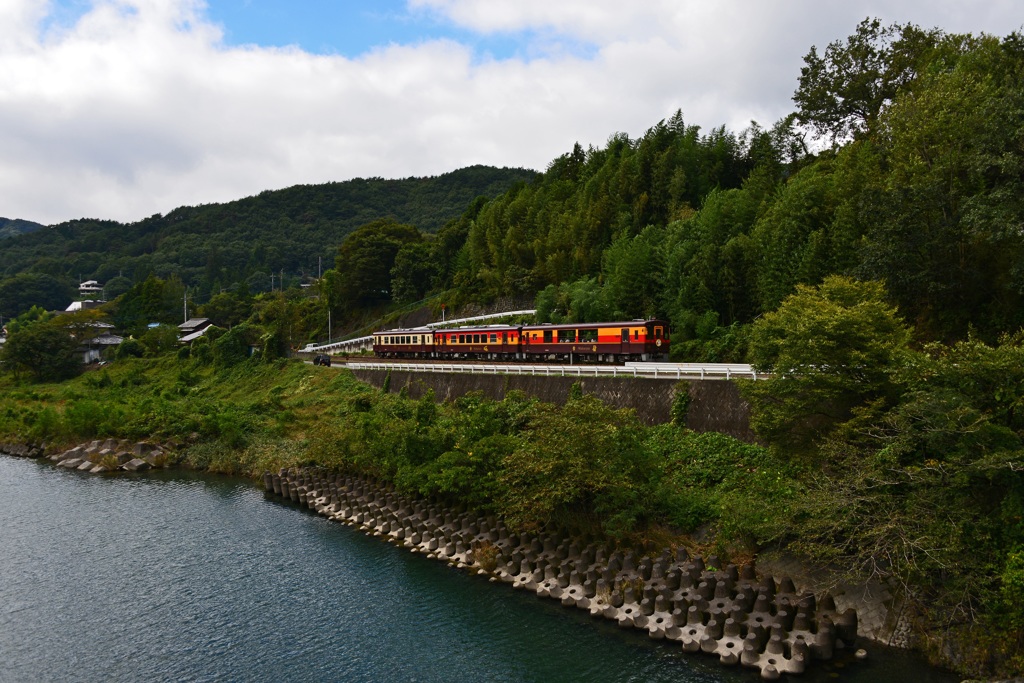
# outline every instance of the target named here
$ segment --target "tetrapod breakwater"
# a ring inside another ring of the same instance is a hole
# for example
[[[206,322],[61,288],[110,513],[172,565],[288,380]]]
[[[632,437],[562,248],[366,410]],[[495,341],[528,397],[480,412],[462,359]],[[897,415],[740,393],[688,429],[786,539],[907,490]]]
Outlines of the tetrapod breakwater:
[[[857,613],[851,608],[840,612],[829,594],[798,593],[791,579],[759,576],[752,565],[723,564],[717,557],[692,556],[682,548],[643,553],[615,548],[606,542],[570,538],[559,534],[518,534],[509,530],[501,520],[441,506],[397,492],[366,478],[333,474],[317,469],[291,469],[263,475],[265,490],[306,507],[326,517],[471,573],[561,602],[563,606],[585,610],[594,617],[615,621],[621,628],[633,628],[690,652],[717,656],[724,665],[741,665],[759,670],[762,680],[777,680],[784,674],[800,674],[816,660],[830,660],[838,650],[853,647],[857,637]]]

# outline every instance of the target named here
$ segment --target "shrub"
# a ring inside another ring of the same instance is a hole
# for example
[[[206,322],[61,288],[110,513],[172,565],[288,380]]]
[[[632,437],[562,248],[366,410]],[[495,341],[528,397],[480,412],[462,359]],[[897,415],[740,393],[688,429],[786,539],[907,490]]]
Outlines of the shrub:
[[[146,349],[140,341],[134,338],[130,337],[125,339],[119,344],[115,353],[115,358],[119,360],[132,357],[139,358],[144,357]]]

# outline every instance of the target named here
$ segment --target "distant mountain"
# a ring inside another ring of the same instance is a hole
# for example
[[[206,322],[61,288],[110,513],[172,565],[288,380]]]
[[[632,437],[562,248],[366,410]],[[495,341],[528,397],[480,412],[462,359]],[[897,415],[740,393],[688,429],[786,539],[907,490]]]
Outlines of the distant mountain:
[[[90,278],[105,282],[121,274],[137,282],[152,274],[165,278],[175,274],[190,286],[199,286],[201,295],[245,281],[254,286],[282,273],[288,278],[316,275],[321,263],[324,270],[333,267],[338,246],[351,231],[376,219],[391,218],[431,233],[463,214],[476,197],[496,198],[517,184],[533,181],[539,174],[532,170],[473,166],[434,177],[391,180],[376,178],[312,185],[299,185],[222,204],[183,207],[133,223],[88,219],[70,221],[8,239],[0,250],[0,271],[12,275],[30,270],[56,276],[74,284]]]
[[[11,219],[0,217],[0,239],[12,237],[37,231],[47,226],[30,221],[19,219]]]

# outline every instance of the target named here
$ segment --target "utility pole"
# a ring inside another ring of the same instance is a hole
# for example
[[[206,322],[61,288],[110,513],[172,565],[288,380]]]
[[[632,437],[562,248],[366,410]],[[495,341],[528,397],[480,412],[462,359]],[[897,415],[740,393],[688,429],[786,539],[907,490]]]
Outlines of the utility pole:
[[[184,318],[183,322],[188,322],[187,294],[187,287],[184,293]]]

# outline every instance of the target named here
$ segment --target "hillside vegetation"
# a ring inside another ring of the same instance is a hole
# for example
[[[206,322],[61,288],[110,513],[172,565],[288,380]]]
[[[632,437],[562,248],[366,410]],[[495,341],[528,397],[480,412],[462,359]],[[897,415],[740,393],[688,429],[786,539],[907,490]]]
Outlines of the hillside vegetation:
[[[374,219],[389,218],[414,225],[424,232],[434,232],[480,196],[495,197],[519,182],[532,179],[534,171],[473,166],[434,177],[393,180],[374,178],[316,185],[300,185],[226,203],[180,208],[133,223],[86,219],[69,221],[3,242],[0,252],[0,270],[9,278],[18,274],[42,275],[67,287],[78,284],[79,279],[124,280],[107,296],[112,299],[133,284],[143,283],[150,275],[165,279],[174,276],[193,289],[195,299],[201,303],[222,289],[244,284],[252,293],[271,290],[273,274],[280,289],[282,273],[289,285],[318,275],[318,258],[330,269],[337,246],[351,231]],[[12,317],[28,307],[17,310],[0,308],[0,314]]]
[[[0,239],[30,233],[45,227],[43,225],[29,221],[20,219],[11,219],[0,217]]]
[[[575,147],[538,175],[513,171],[494,198],[473,195],[438,223],[367,209],[331,241],[303,244],[303,225],[336,226],[337,214],[312,202],[325,188],[267,195],[223,206],[180,209],[133,226],[63,227],[66,250],[45,256],[44,237],[31,235],[5,240],[0,259],[20,252],[25,271],[0,281],[0,311],[17,311],[4,354],[9,373],[0,393],[0,434],[68,442],[98,435],[179,439],[195,466],[251,473],[282,465],[309,464],[359,471],[423,494],[443,496],[501,514],[522,528],[551,524],[633,540],[697,531],[722,554],[745,556],[773,548],[796,552],[857,578],[887,580],[909,603],[922,649],[963,673],[1020,675],[1024,668],[1024,200],[1024,38],[962,35],[865,20],[848,38],[807,53],[794,95],[795,113],[771,126],[703,132],[676,113],[635,140],[618,133],[600,148]],[[422,312],[533,299],[543,322],[662,316],[672,321],[675,360],[747,361],[771,377],[742,385],[762,446],[665,426],[645,428],[632,416],[577,395],[562,409],[514,396],[497,403],[470,397],[444,406],[370,390],[343,373],[326,374],[282,359],[292,347],[418,308]],[[119,258],[148,265],[107,283],[119,294],[105,311],[52,318],[41,301],[61,297],[59,276],[86,262],[111,276]],[[77,374],[68,340],[88,338],[90,316],[104,315],[135,337],[120,345],[114,366],[58,385],[44,382]],[[313,287],[260,288],[253,278],[281,258],[308,264],[322,247],[331,251],[331,266]],[[186,295],[218,326],[208,337],[178,351],[175,330]],[[106,234],[120,231],[113,258],[73,236]],[[245,240],[242,225],[265,236],[235,250],[227,233]]]

